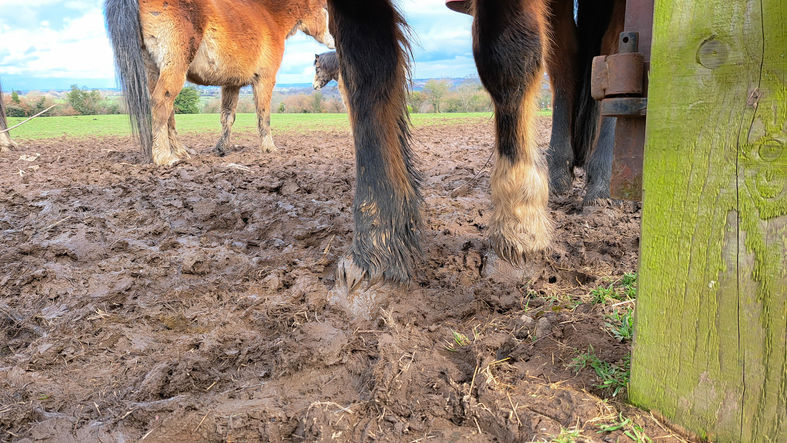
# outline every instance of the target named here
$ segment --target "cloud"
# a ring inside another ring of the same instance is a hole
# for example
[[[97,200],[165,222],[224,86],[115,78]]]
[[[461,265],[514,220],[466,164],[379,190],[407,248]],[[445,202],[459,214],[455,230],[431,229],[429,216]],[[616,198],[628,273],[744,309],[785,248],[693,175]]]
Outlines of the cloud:
[[[106,34],[101,0],[0,0],[0,34],[4,43],[0,48],[0,76],[14,83],[34,84],[38,87],[50,79],[53,85],[61,85],[70,81],[88,86],[114,84],[114,67],[111,49]],[[437,77],[463,77],[476,74],[472,58],[470,27],[472,20],[469,16],[449,11],[442,0],[401,0],[397,3],[413,29],[414,76],[418,78]],[[300,33],[287,40],[284,58],[277,79],[278,83],[306,83],[312,80],[314,54],[329,50],[311,38]],[[10,83],[7,87],[27,88]]]

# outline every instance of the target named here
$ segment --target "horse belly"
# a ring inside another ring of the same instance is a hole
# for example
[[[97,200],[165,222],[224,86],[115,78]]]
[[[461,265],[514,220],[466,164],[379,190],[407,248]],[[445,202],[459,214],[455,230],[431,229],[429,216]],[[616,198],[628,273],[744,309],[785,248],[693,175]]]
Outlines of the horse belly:
[[[250,84],[255,74],[258,70],[258,64],[259,56],[253,48],[240,48],[232,44],[228,44],[215,34],[209,31],[205,34],[199,47],[196,52],[194,57],[189,66],[188,76],[189,80],[199,84],[221,86],[227,85],[240,86]]]

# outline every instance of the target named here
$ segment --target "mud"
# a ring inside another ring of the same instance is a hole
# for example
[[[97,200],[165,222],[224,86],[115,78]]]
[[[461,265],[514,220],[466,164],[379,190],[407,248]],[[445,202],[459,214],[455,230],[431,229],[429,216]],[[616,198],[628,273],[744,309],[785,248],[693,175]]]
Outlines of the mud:
[[[598,425],[614,423],[621,412],[653,439],[680,439],[664,422],[625,403],[625,390],[613,398],[590,369],[574,370],[569,363],[591,346],[602,360],[620,364],[630,352],[630,343],[616,340],[605,325],[610,306],[590,304],[588,293],[596,286],[609,284],[637,267],[640,211],[637,205],[607,202],[582,210],[580,186],[550,206],[557,227],[554,248],[516,271],[494,257],[485,239],[490,213],[488,191],[493,138],[491,122],[416,128],[415,145],[425,177],[426,221],[418,274],[408,289],[370,288],[388,295],[369,320],[353,319],[331,300],[336,262],[351,242],[354,163],[350,134],[346,131],[277,133],[278,152],[262,155],[252,134],[236,135],[236,149],[222,159],[210,153],[215,136],[184,136],[196,157],[173,167],[146,166],[128,138],[64,139],[20,142],[20,150],[0,155],[0,440],[27,441],[275,441],[279,440],[396,441],[514,441],[549,440],[572,431],[576,440],[628,441],[625,429],[600,433]],[[538,135],[543,145],[549,137],[549,120],[541,119]]]

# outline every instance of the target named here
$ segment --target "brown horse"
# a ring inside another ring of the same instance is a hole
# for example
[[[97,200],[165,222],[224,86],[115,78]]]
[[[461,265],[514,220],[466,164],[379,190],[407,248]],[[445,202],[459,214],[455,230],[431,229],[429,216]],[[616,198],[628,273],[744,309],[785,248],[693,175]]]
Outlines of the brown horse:
[[[615,123],[615,117],[600,117],[597,102],[592,98],[590,90],[592,59],[596,56],[617,53],[619,35],[623,29],[625,13],[625,0],[608,0],[598,1],[572,0],[550,0],[549,5],[550,15],[546,18],[552,36],[546,56],[546,68],[551,81],[554,94],[552,132],[547,158],[550,172],[550,189],[553,194],[562,194],[571,189],[575,167],[584,167],[587,173],[585,205],[601,198],[608,198],[611,173]],[[474,11],[470,0],[446,0],[446,4],[450,9],[472,15]]]
[[[269,152],[275,148],[270,129],[270,102],[276,74],[282,61],[285,39],[300,30],[332,48],[333,40],[328,30],[328,15],[325,0],[106,0],[105,9],[108,31],[113,46],[117,68],[131,117],[145,154],[159,165],[170,164],[189,155],[177,139],[174,116],[174,101],[187,79],[196,84],[222,86],[221,137],[214,150],[222,155],[228,145],[240,88],[249,84],[253,86],[262,149]]]
[[[16,149],[17,146],[10,137],[10,134],[7,132],[0,132],[0,152],[4,152]],[[3,100],[2,88],[0,85],[0,131],[8,129],[6,115],[5,104]]]
[[[340,74],[338,57],[335,51],[331,51],[320,54],[315,54],[315,59],[314,63],[315,71],[315,76],[313,82],[313,89],[319,90],[331,81],[336,79],[338,88],[345,106],[349,103],[345,86]]]
[[[406,103],[409,47],[406,38],[406,24],[390,0],[329,0],[332,33],[336,40],[341,74],[347,89],[355,139],[356,160],[355,231],[351,248],[338,265],[337,281],[351,291],[363,279],[402,282],[409,280],[413,270],[413,256],[418,250],[418,232],[421,223],[419,175],[414,166],[410,146],[410,129]],[[480,78],[494,102],[497,158],[491,180],[493,211],[489,228],[490,241],[498,255],[513,264],[521,263],[550,244],[552,225],[548,214],[549,176],[546,157],[536,143],[533,125],[540,82],[546,64],[558,84],[576,81],[577,64],[569,61],[566,75],[558,73],[563,59],[578,50],[576,36],[563,40],[564,28],[573,33],[573,0],[479,0],[461,5],[473,14],[473,51]],[[558,90],[573,91],[578,88],[571,82]],[[603,0],[613,6],[619,0]],[[565,138],[569,133],[564,133],[554,139]],[[583,104],[576,104],[563,109],[572,109]],[[574,100],[567,96],[556,100]]]

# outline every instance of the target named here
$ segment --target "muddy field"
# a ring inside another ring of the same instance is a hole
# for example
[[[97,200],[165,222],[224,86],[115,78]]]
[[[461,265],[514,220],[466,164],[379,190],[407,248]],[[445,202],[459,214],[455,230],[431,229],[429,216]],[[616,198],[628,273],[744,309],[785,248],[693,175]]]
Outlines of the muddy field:
[[[619,341],[611,331],[609,316],[633,300],[593,303],[592,289],[611,285],[619,293],[621,277],[637,269],[640,212],[638,205],[605,203],[582,210],[580,188],[551,204],[557,232],[553,249],[517,271],[495,259],[485,240],[490,213],[488,159],[493,143],[491,122],[416,128],[415,145],[425,176],[426,219],[419,273],[408,289],[378,291],[389,296],[369,320],[354,319],[332,301],[336,260],[351,242],[354,160],[348,131],[276,133],[279,152],[261,155],[251,134],[235,136],[236,150],[222,159],[210,154],[214,136],[184,136],[198,156],[171,168],[142,165],[130,138],[60,139],[21,143],[21,150],[0,155],[0,440],[115,441],[270,441],[284,440],[391,441],[457,441],[628,440],[646,435],[657,442],[681,439],[661,419],[625,404],[625,387],[614,396],[590,367],[580,368],[571,361],[588,354],[625,369],[631,340]],[[544,145],[550,133],[546,117],[539,122],[539,138]]]

